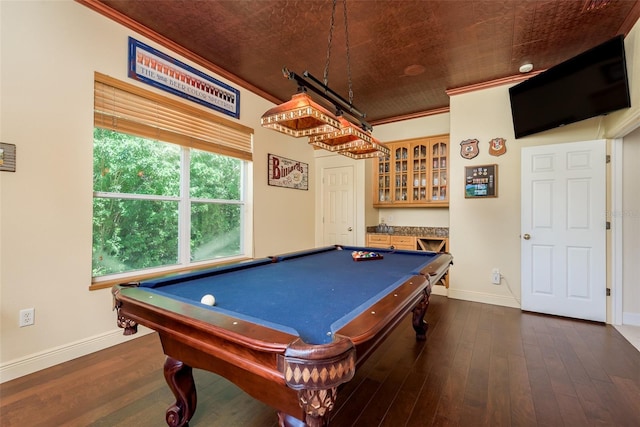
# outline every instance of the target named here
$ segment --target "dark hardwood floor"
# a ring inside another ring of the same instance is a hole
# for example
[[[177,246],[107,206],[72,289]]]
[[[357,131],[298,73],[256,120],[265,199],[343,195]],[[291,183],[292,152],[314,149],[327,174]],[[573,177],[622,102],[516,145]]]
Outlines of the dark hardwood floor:
[[[408,318],[358,371],[354,379],[341,388],[331,424],[336,427],[353,426],[630,426],[640,426],[640,353],[611,326],[521,312],[520,310],[433,296],[427,315],[430,326],[426,343],[417,342]],[[161,372],[164,358],[156,333],[0,385],[0,420],[3,427],[101,426],[158,427],[165,425],[164,412],[174,400]],[[194,370],[198,394],[198,407],[190,426],[259,427],[277,425],[274,410],[249,397],[225,379],[204,371]]]

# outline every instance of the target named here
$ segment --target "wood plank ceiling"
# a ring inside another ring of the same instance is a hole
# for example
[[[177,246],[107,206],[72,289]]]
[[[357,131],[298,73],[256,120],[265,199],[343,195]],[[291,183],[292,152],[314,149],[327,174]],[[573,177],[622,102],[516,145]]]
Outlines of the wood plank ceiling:
[[[520,77],[519,66],[532,62],[535,71],[544,70],[619,34],[626,35],[640,16],[640,3],[636,0],[412,0],[393,1],[348,0],[346,4],[353,104],[367,115],[367,121],[375,125],[446,110],[450,102],[447,91]],[[175,50],[177,46],[192,59],[209,67],[234,83],[278,103],[289,100],[296,90],[296,84],[284,78],[281,71],[284,66],[299,74],[308,71],[321,80],[326,66],[332,2],[327,0],[238,0],[228,1],[154,0],[76,0]],[[348,98],[348,69],[343,2],[338,0],[328,69],[328,85],[343,97]]]

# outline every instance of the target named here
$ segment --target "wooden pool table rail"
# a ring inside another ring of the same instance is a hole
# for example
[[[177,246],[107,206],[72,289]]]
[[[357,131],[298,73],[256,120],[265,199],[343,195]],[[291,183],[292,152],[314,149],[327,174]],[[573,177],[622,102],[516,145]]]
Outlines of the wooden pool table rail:
[[[444,277],[452,261],[451,255],[444,254],[426,267],[417,276],[412,276],[383,298],[334,333],[332,342],[320,345],[310,345],[301,341],[298,336],[147,291],[143,288],[120,285],[112,289],[119,326],[125,328],[125,334],[135,333],[138,323],[158,332],[167,359],[164,370],[167,382],[177,400],[168,409],[166,415],[167,424],[172,427],[186,426],[195,412],[197,400],[191,369],[196,368],[207,370],[227,378],[253,397],[277,409],[281,426],[326,426],[336,399],[338,386],[353,378],[356,367],[363,363],[409,312],[413,312],[413,324],[418,341],[426,338],[427,326],[423,319],[428,306],[432,286]]]

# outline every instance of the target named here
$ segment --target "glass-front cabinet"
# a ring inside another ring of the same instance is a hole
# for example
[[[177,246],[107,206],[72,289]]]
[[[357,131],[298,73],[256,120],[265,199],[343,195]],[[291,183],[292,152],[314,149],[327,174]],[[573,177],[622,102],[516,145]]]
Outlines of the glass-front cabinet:
[[[394,183],[393,200],[398,201],[408,201],[408,186],[409,174],[410,172],[408,168],[409,158],[409,152],[408,147],[401,145],[391,149],[392,162],[394,171]]]
[[[448,143],[444,142],[436,142],[431,146],[432,156],[431,190],[430,194],[432,202],[448,200],[447,173],[448,151]]]
[[[390,149],[391,155],[378,158],[377,165],[374,169],[374,207],[392,206],[421,207],[431,206],[436,207],[447,207],[449,198],[447,183],[449,138],[447,134],[410,140],[389,143],[385,145]]]

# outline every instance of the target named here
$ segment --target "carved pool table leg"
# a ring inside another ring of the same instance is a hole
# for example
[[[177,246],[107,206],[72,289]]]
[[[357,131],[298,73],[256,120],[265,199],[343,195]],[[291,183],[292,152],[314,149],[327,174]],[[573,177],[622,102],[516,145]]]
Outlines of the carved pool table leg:
[[[426,335],[428,327],[427,323],[424,319],[424,317],[428,308],[431,291],[431,286],[430,284],[424,289],[424,293],[423,297],[418,304],[414,307],[413,312],[413,317],[412,319],[413,327],[416,332],[416,340],[421,341],[426,340]]]
[[[192,374],[192,368],[180,361],[167,356],[164,366],[164,375],[168,385],[176,398],[176,402],[167,409],[166,414],[166,422],[171,427],[185,427],[195,412],[197,404],[197,398],[194,380]]]
[[[322,389],[316,390],[308,389],[298,390],[299,403],[303,410],[305,415],[305,421],[303,422],[286,414],[279,412],[278,415],[280,427],[326,427],[329,423],[329,415],[335,404],[337,393],[337,386],[329,389]]]
[[[313,390],[306,389],[298,391],[298,396],[302,407],[306,415],[305,423],[310,427],[324,427],[328,425],[329,415],[334,406],[337,395],[337,387],[327,389]]]

